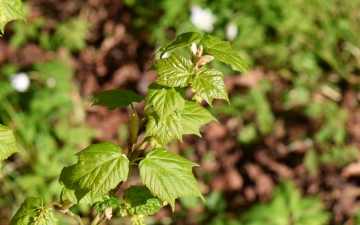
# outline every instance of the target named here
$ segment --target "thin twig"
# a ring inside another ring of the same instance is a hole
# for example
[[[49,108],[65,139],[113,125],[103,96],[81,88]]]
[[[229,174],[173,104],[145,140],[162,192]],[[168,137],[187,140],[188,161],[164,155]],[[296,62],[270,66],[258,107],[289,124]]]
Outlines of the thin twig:
[[[75,214],[68,209],[64,209],[66,210],[59,210],[61,213],[66,214],[72,217],[77,220],[79,225],[84,225],[83,221],[82,221],[80,216]]]

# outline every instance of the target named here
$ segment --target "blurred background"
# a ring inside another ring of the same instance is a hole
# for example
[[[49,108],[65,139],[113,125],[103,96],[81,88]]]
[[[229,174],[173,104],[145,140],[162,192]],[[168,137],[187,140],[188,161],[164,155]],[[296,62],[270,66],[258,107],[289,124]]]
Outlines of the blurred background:
[[[47,202],[58,200],[61,189],[58,179],[62,167],[77,162],[72,155],[93,143],[108,140],[125,147],[128,136],[128,112],[125,108],[109,111],[104,107],[91,107],[92,96],[100,91],[117,88],[132,90],[144,96],[148,86],[158,75],[147,71],[152,54],[163,44],[170,44],[178,34],[189,31],[208,33],[229,41],[235,50],[243,57],[250,67],[248,77],[235,73],[224,64],[213,62],[211,66],[223,71],[231,105],[223,101],[216,101],[210,110],[219,121],[201,128],[203,138],[185,135],[183,143],[174,141],[170,145],[171,150],[201,165],[194,170],[206,203],[197,198],[180,198],[173,214],[168,206],[146,220],[146,224],[275,225],[360,225],[360,151],[360,1],[354,0],[224,0],[220,1],[200,0],[116,0],[61,0],[24,0],[24,10],[28,22],[14,21],[6,26],[4,37],[0,38],[0,123],[14,129],[21,152],[12,156],[3,163],[0,185],[0,225],[7,225],[21,203],[29,196],[40,196]],[[71,209],[89,220],[94,216],[88,206],[80,205]],[[72,218],[57,214],[61,224],[76,224]],[[115,219],[107,224],[131,224],[128,219]],[[130,182],[138,182],[139,178],[133,177]]]

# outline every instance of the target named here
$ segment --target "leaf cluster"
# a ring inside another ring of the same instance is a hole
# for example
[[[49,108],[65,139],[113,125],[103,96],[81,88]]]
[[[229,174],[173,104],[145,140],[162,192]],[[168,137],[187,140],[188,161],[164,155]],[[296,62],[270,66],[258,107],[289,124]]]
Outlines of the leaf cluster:
[[[184,196],[195,196],[204,199],[192,171],[193,167],[198,165],[166,149],[166,144],[175,139],[182,140],[182,135],[193,134],[200,136],[199,127],[211,121],[217,121],[210,112],[198,104],[204,100],[211,106],[214,99],[223,99],[229,101],[221,72],[214,69],[208,69],[204,65],[214,59],[218,59],[236,70],[246,73],[247,67],[244,61],[235,52],[228,43],[210,35],[202,37],[199,33],[189,32],[181,35],[170,45],[159,50],[155,55],[162,56],[165,52],[182,47],[188,47],[190,51],[190,59],[176,53],[171,53],[170,58],[161,58],[152,64],[149,70],[155,70],[159,75],[158,79],[151,85],[145,99],[144,118],[140,119],[133,103],[143,101],[142,97],[128,90],[109,90],[95,95],[93,105],[105,106],[112,110],[118,107],[126,107],[131,106],[129,147],[127,152],[113,142],[104,142],[91,145],[75,155],[79,162],[70,166],[62,168],[59,181],[63,187],[60,204],[64,212],[80,220],[68,210],[74,204],[84,203],[92,205],[98,212],[102,219],[111,219],[113,212],[121,216],[131,216],[132,224],[143,224],[144,217],[154,214],[164,205],[168,204],[175,210],[175,199]],[[131,166],[137,166],[144,186],[132,186],[125,190],[122,202],[113,196],[123,182],[127,181]],[[139,130],[143,125],[146,129],[144,139],[139,145],[137,138]],[[146,153],[145,157],[139,157],[147,145],[151,145],[152,149]],[[187,92],[193,92],[193,100],[187,99]],[[28,209],[26,204],[21,206],[18,213]],[[210,54],[202,56],[203,52]]]

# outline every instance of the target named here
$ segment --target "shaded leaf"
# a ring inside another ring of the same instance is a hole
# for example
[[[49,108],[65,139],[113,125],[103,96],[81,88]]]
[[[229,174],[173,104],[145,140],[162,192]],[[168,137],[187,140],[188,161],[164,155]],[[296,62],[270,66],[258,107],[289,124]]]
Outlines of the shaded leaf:
[[[144,184],[148,187],[152,194],[164,201],[169,203],[174,210],[175,199],[182,196],[198,196],[204,200],[199,188],[198,184],[192,172],[192,167],[197,166],[198,165],[186,159],[163,148],[153,149],[146,154],[146,158],[141,161],[139,165],[140,173],[141,178]]]
[[[220,71],[213,69],[211,69],[201,68],[196,75],[193,80],[191,86],[192,91],[196,92],[196,94],[206,101],[212,108],[212,102],[214,98],[221,99],[225,99],[228,103],[229,101],[226,88],[223,79],[223,75]]]
[[[184,111],[181,115],[182,117],[182,134],[195,134],[201,137],[201,135],[199,131],[199,128],[203,125],[208,123],[211,121],[218,121],[212,115],[209,111],[202,107],[197,103],[193,101],[186,101]]]
[[[201,39],[201,34],[196,32],[186,32],[188,33],[183,33],[178,36],[177,37],[175,41],[171,44],[169,46],[160,48],[155,54],[154,56],[157,56],[161,58],[165,52],[181,47],[189,46],[193,43],[199,43]]]
[[[152,136],[161,146],[163,146],[170,142],[171,140],[176,139],[182,140],[182,133],[181,116],[176,112],[172,113],[165,117],[159,117],[156,112],[154,112],[149,115],[149,120],[146,126],[146,132],[145,136],[148,137]]]
[[[65,186],[62,191],[61,195],[61,199],[64,200],[68,200],[73,203],[76,204],[92,204],[97,201],[100,200],[100,197],[93,197],[94,195],[90,190],[78,189],[76,190],[68,188]]]
[[[16,140],[12,130],[9,128],[0,124],[0,170],[1,168],[2,164],[1,162],[6,159],[11,155],[16,152],[20,152],[19,151],[16,144]],[[0,176],[1,178],[1,173]]]
[[[0,32],[1,30],[0,37],[2,32],[3,34],[4,32],[4,28],[6,24],[7,23],[12,20],[21,19],[25,21],[26,21],[23,11],[22,2],[19,0],[4,0],[0,1]]]
[[[102,200],[99,201],[93,204],[92,207],[94,209],[99,213],[102,213],[106,208],[111,207],[112,209],[119,208],[120,204],[121,206],[121,201],[119,198],[112,196],[110,196],[106,194],[107,195],[102,196]]]
[[[75,165],[71,165],[73,166],[65,167],[63,168],[60,174],[59,182],[60,184],[65,186],[61,194],[61,199],[64,200],[66,199],[74,203],[85,203],[90,204],[95,201],[92,197],[92,193],[90,193],[90,189],[81,189],[80,187],[74,186],[72,180],[71,182],[72,173],[73,175],[75,169]]]
[[[172,87],[184,87],[188,86],[191,81],[191,75],[193,70],[193,66],[192,62],[188,59],[181,55],[176,53],[171,53],[170,57],[161,59],[154,63],[150,69],[157,71],[159,75],[158,79],[155,82],[161,85]]]
[[[132,91],[119,89],[115,89],[113,90],[109,90],[96,94],[94,97],[93,105],[108,106],[108,110],[113,110],[118,107],[125,107],[129,106],[132,102],[140,102],[144,99],[139,95],[136,94]]]
[[[157,113],[160,117],[164,117],[172,113],[176,110],[181,110],[183,109],[185,105],[185,101],[184,99],[178,91],[177,89],[173,88],[171,88],[159,85],[159,84],[154,83],[149,86],[149,89],[146,98],[146,104],[145,109],[149,108],[151,105],[153,110],[157,112]]]
[[[160,200],[153,195],[147,187],[143,186],[132,186],[130,187],[124,191],[123,199],[125,203],[127,211],[132,215],[138,215],[147,216],[152,215],[159,211],[163,206]]]
[[[247,69],[248,67],[246,63],[232,48],[229,41],[223,41],[217,37],[207,34],[202,38],[201,42],[204,46],[204,50],[206,53],[211,55],[222,62],[227,64],[230,65],[233,70],[239,71],[247,75]]]

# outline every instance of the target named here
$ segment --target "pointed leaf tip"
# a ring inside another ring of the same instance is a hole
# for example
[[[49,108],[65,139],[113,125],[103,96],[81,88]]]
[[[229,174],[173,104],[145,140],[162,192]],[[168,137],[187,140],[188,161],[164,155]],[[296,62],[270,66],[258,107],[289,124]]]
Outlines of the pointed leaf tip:
[[[211,55],[222,62],[228,64],[232,69],[243,73],[247,76],[247,71],[248,67],[246,63],[233,49],[228,41],[223,41],[217,37],[207,34],[202,38],[201,42],[204,46],[204,50],[206,53]]]
[[[93,105],[107,106],[109,110],[113,110],[118,107],[125,107],[129,106],[132,102],[140,102],[144,99],[139,95],[136,94],[132,91],[119,89],[115,89],[113,90],[109,90],[99,93],[94,96]]]
[[[186,32],[188,33],[183,33],[178,36],[177,37],[175,41],[171,44],[169,46],[160,48],[155,54],[154,57],[156,57],[156,56],[161,58],[165,52],[176,49],[177,48],[188,46],[189,46],[193,43],[197,44],[198,43],[200,42],[201,38],[202,37],[200,33],[196,32]]]

